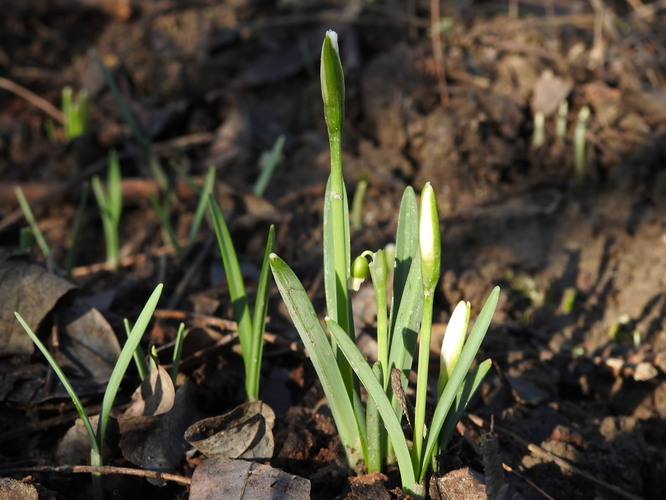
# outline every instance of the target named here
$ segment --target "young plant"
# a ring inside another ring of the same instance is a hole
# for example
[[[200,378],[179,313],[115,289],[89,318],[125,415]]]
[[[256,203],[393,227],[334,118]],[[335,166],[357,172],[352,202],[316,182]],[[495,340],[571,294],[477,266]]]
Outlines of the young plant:
[[[574,165],[575,180],[580,186],[584,183],[587,176],[588,165],[587,152],[587,142],[586,138],[588,123],[591,112],[589,106],[583,106],[579,111],[573,135]]]
[[[285,139],[285,135],[279,136],[270,152],[261,158],[260,163],[260,174],[253,187],[253,193],[257,196],[263,196],[273,174],[281,157]]]
[[[119,161],[115,151],[111,151],[109,158],[106,191],[103,187],[99,176],[93,176],[92,181],[93,191],[99,208],[105,237],[106,249],[106,257],[109,268],[113,270],[117,269],[119,264],[119,225],[122,208],[122,198],[121,175]]]
[[[90,463],[94,466],[103,466],[103,455],[105,438],[111,412],[120,384],[151,318],[159,300],[164,285],[160,284],[155,289],[146,303],[129,335],[111,374],[103,399],[97,427],[95,431],[83,405],[67,377],[50,352],[18,312],[15,312],[15,316],[26,332],[47,360],[58,377],[72,400],[85,428],[90,442],[91,454]],[[101,477],[97,474],[93,474],[93,492],[95,500],[101,500],[103,496]]]
[[[209,199],[209,207],[226,275],[231,298],[234,317],[237,323],[238,332],[245,370],[245,390],[248,401],[255,401],[259,399],[259,389],[260,373],[263,349],[263,336],[265,329],[268,304],[269,264],[269,256],[272,252],[275,235],[275,230],[273,224],[269,229],[268,236],[257,289],[253,316],[251,313],[246,291],[237,255],[223,213],[212,195]]]
[[[71,140],[82,135],[87,132],[89,125],[89,98],[86,90],[81,90],[74,98],[74,92],[71,86],[67,86],[63,88],[61,95],[61,103],[64,121],[64,133],[66,138]]]
[[[16,187],[15,190],[16,197],[22,212],[30,228],[35,242],[36,242],[45,258],[48,260],[51,250],[42,232],[37,223],[36,219],[28,201],[20,187]]]
[[[143,151],[145,157],[149,167],[150,172],[162,190],[166,190],[168,186],[168,177],[164,171],[154,151],[149,139],[141,130],[120,90],[111,73],[98,54],[94,52],[94,56],[103,78],[111,91],[113,98],[125,121],[131,130],[137,142]]]
[[[441,384],[441,393],[427,430],[425,425],[429,351],[434,293],[440,272],[440,232],[434,189],[427,183],[422,195],[420,216],[413,189],[407,187],[401,202],[396,240],[393,291],[389,316],[386,297],[389,269],[385,252],[365,252],[350,266],[349,213],[342,175],[340,134],[342,126],[344,86],[335,33],[328,31],[323,45],[321,69],[322,93],[331,149],[331,172],[327,186],[324,213],[324,269],[327,310],[326,322],[331,335],[329,340],[301,283],[286,263],[275,254],[270,255],[271,267],[278,287],[292,319],[309,353],[329,403],[350,467],[363,457],[369,471],[378,470],[397,459],[404,490],[423,497],[425,476],[441,436],[449,435],[475,390],[490,367],[489,359],[470,371],[471,365],[489,326],[499,295],[498,288],[492,292],[477,320],[468,339],[464,341],[466,329],[457,328],[456,350],[447,355],[446,378]],[[371,367],[356,346],[351,321],[350,290],[369,273],[373,281],[377,306],[378,361]],[[418,330],[420,334],[414,425],[411,451],[402,427],[404,393],[416,350]],[[364,409],[359,396],[359,380],[369,393]],[[461,337],[465,345],[458,351]]]
[[[39,247],[47,262],[49,268],[55,266],[49,246],[37,223],[31,208],[20,187],[16,187],[15,192],[20,207],[29,225],[29,228],[22,228],[28,230],[31,234],[31,239],[22,229],[21,238],[21,248],[24,249],[32,248],[35,242]],[[71,278],[71,272],[74,266],[74,261],[78,246],[78,241],[85,216],[88,191],[88,184],[85,182],[73,226],[72,237],[65,259],[65,271],[67,276]]]

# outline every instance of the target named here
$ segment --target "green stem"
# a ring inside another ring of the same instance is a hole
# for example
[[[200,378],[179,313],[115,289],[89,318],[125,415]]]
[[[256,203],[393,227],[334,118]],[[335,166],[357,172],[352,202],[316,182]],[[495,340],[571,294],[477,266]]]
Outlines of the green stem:
[[[428,375],[433,306],[434,295],[433,291],[425,291],[424,296],[423,311],[420,332],[417,376],[415,413],[412,458],[417,477],[420,475],[420,463],[423,450],[426,407],[426,400],[428,385]]]
[[[336,309],[334,313],[336,321],[348,334],[352,338],[354,338],[353,328],[349,311],[349,276],[350,272],[348,263],[351,257],[347,253],[346,235],[348,235],[348,230],[345,226],[345,218],[346,202],[342,171],[341,132],[339,129],[330,127],[329,132],[329,139],[331,159],[331,172],[330,176],[331,182],[330,198],[332,213],[333,243],[336,295]],[[337,354],[338,364],[342,373],[348,393],[352,394],[354,390],[354,379],[352,370],[344,356],[338,350]]]

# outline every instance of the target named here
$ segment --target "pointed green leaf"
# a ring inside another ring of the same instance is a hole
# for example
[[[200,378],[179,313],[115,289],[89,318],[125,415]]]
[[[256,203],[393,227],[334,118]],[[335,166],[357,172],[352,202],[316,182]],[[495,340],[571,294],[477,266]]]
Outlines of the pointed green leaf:
[[[329,340],[301,283],[288,265],[276,255],[272,254],[269,259],[275,281],[296,328],[309,354],[316,372],[328,401],[349,461],[349,465],[353,467],[362,456],[362,440],[356,415],[339,369]]]
[[[369,365],[354,343],[334,320],[327,318],[327,323],[332,334],[353,369],[372,398],[383,421],[393,446],[398,463],[404,490],[412,491],[416,486],[416,481],[408,446],[399,421],[395,414],[390,402],[383,389]]]

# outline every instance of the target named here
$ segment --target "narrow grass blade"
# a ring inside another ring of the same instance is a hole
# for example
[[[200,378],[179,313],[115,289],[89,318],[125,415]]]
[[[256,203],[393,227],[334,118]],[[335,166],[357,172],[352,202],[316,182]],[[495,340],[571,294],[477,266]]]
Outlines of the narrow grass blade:
[[[72,236],[65,260],[65,269],[67,276],[71,278],[71,272],[74,266],[75,261],[78,249],[78,244],[82,226],[84,221],[87,209],[87,203],[89,191],[89,185],[86,181],[83,185],[80,199],[73,226]]]
[[[252,380],[248,382],[248,396],[251,400],[258,399],[259,393],[259,387],[260,369],[263,351],[264,342],[263,337],[265,329],[268,307],[268,303],[270,260],[270,254],[272,253],[275,239],[275,228],[271,224],[269,231],[257,289],[254,307],[252,341],[251,353],[250,357],[254,368],[252,371]]]
[[[490,325],[499,297],[500,287],[495,287],[489,296],[476,321],[461,353],[457,363],[441,396],[435,409],[427,436],[425,450],[421,458],[420,467],[418,474],[419,482],[423,479],[437,442],[443,424],[447,414],[453,403],[459,388],[463,382]]]
[[[334,318],[348,333],[350,337],[354,337],[351,311],[350,296],[348,292],[351,263],[350,247],[349,214],[348,210],[343,210],[342,222],[337,216],[332,195],[332,176],[329,176],[325,192],[325,197],[323,219],[323,227],[324,281],[325,295],[328,315]],[[356,384],[354,380],[352,371],[343,355],[334,348],[337,361],[350,397],[355,391]],[[339,201],[346,203],[347,198],[345,193]],[[343,266],[338,262],[340,259],[344,260]]]
[[[285,136],[281,134],[276,141],[269,155],[261,164],[261,171],[259,176],[253,187],[253,194],[259,196],[263,196],[278,163],[280,159],[285,141]]]
[[[389,358],[388,373],[395,367],[406,375],[411,368],[416,345],[423,303],[423,296],[420,277],[420,257],[418,237],[418,207],[414,190],[409,186],[403,194],[399,214],[395,255],[395,262],[389,336],[390,351]],[[395,400],[394,407],[397,415],[401,415],[400,407]]]
[[[275,281],[296,328],[311,358],[314,367],[330,406],[350,467],[355,466],[357,460],[362,458],[362,444],[358,421],[350,398],[347,392],[335,359],[331,344],[301,283],[288,265],[275,254],[271,254],[270,263]]]
[[[382,449],[383,445],[382,434],[382,426],[376,403],[369,395],[366,407],[366,422],[367,450],[366,465],[369,473],[376,472],[380,472],[382,467]],[[382,371],[380,362],[376,362],[371,369],[378,381],[382,382]]]
[[[141,381],[145,380],[149,375],[150,370],[146,362],[146,358],[143,349],[138,344],[133,356]],[[124,317],[123,324],[127,336],[129,339],[131,332],[131,327],[128,319]]]
[[[61,106],[64,123],[63,123],[65,135],[69,140],[74,137],[73,133],[74,125],[73,100],[73,88],[70,86],[65,86],[61,92]]]
[[[116,103],[125,121],[130,128],[135,138],[143,150],[148,162],[150,170],[161,188],[165,188],[168,184],[168,178],[154,154],[149,140],[141,130],[136,121],[130,109],[122,95],[111,73],[97,53],[95,53],[94,57],[105,81],[111,92]]]
[[[57,362],[36,334],[32,330],[18,312],[14,312],[15,316],[33,342],[42,353],[58,377],[71,399],[82,421],[89,438],[91,449],[101,457],[101,451],[94,430],[86,412],[79,398],[67,377],[59,366]]]
[[[238,332],[246,373],[246,385],[248,379],[247,375],[250,369],[252,345],[252,322],[244,283],[235,249],[222,211],[212,195],[209,198],[209,207],[228,283],[234,316],[238,326]]]
[[[176,336],[172,360],[172,364],[170,372],[171,379],[175,387],[177,376],[179,371],[179,367],[184,343],[185,331],[185,323],[180,323]]]
[[[153,208],[157,214],[163,229],[166,233],[168,239],[175,251],[180,261],[183,259],[184,254],[170,220],[170,212],[167,208],[163,207],[157,199],[154,193],[150,191],[149,196],[149,200]]]
[[[44,236],[39,227],[29,204],[21,188],[16,186],[15,192],[19,205],[32,231],[35,240],[40,248],[41,251],[45,258],[50,254],[50,248]]]
[[[152,293],[135,323],[114,367],[107,386],[102,403],[97,431],[99,450],[103,449],[103,445],[110,416],[110,413],[121,382],[143,335],[147,328],[159,300],[163,288],[163,284],[159,284]]]
[[[464,382],[457,392],[455,400],[455,406],[448,412],[441,430],[439,440],[439,445],[442,451],[444,451],[449,441],[458,422],[474,394],[492,366],[492,361],[488,359],[482,362],[473,370],[469,373]]]
[[[108,194],[108,208],[111,219],[118,225],[122,210],[122,182],[120,165],[118,156],[115,150],[111,150],[109,156],[107,186]]]
[[[213,193],[215,182],[215,177],[216,173],[214,168],[210,168],[207,174],[202,188],[199,193],[199,198],[188,237],[188,246],[192,246],[195,240],[204,217],[210,195]]]
[[[327,318],[327,323],[332,335],[356,374],[363,384],[376,405],[392,442],[399,468],[404,489],[411,492],[416,488],[417,484],[407,443],[399,421],[394,412],[390,402],[383,390],[382,386],[365,359],[355,344],[338,324],[332,318]]]
[[[354,231],[358,231],[362,228],[363,218],[363,206],[368,185],[367,176],[367,172],[364,172],[356,187],[352,201],[351,218],[351,227]]]

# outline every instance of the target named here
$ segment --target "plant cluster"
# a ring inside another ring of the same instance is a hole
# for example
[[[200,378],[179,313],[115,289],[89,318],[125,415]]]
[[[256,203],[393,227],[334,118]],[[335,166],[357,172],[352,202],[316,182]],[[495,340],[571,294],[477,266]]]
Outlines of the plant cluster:
[[[434,189],[429,183],[422,189],[420,211],[413,188],[405,189],[400,208],[394,262],[390,265],[383,250],[363,253],[352,265],[350,254],[349,210],[343,177],[341,145],[344,116],[344,80],[336,32],[328,31],[322,47],[321,64],[322,96],[331,152],[331,170],[325,194],[323,230],[325,294],[327,307],[326,324],[330,332],[329,339],[301,283],[289,266],[274,253],[270,259],[275,280],[293,321],[309,353],[330,405],[350,467],[363,459],[369,471],[376,471],[397,460],[404,489],[419,497],[424,495],[424,480],[437,448],[445,445],[464,409],[490,367],[490,359],[471,369],[473,361],[488,328],[498,300],[499,288],[493,289],[467,339],[471,306],[463,301],[455,309],[445,335],[438,386],[439,397],[429,426],[425,426],[428,385],[428,370],[434,294],[440,274],[441,254],[439,220]],[[356,346],[350,292],[369,273],[373,282],[377,307],[378,359],[371,367]],[[418,344],[416,398],[413,422],[404,395]],[[393,274],[392,298],[389,312],[387,301],[388,277],[392,270]],[[405,413],[412,427],[411,440],[403,430],[402,419]],[[359,384],[364,386],[368,395],[364,406]]]

